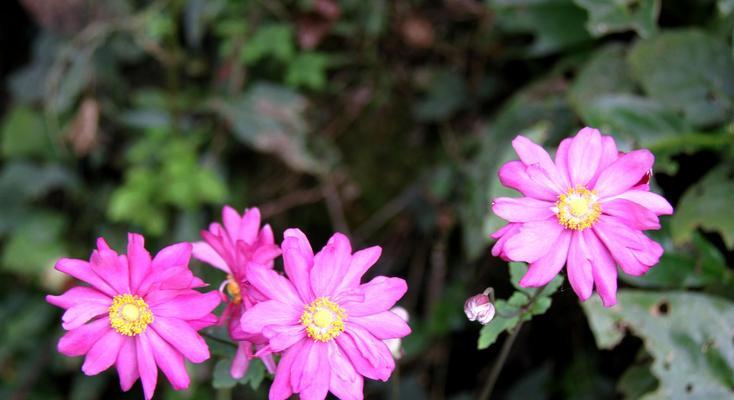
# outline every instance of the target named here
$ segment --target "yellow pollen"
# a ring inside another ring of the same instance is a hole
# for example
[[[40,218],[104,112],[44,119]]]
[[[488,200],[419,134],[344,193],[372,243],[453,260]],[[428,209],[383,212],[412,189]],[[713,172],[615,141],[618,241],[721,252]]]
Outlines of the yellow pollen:
[[[113,299],[112,305],[108,308],[110,323],[111,327],[121,334],[127,336],[134,336],[144,332],[149,324],[153,322],[153,315],[148,306],[142,298],[136,295],[126,294],[116,295]]]
[[[310,304],[306,306],[300,320],[306,329],[308,336],[317,341],[327,342],[339,336],[344,330],[344,321],[347,316],[345,311],[337,304],[331,301],[326,297],[319,297]]]
[[[580,231],[592,226],[601,214],[601,206],[595,193],[579,185],[578,187],[569,189],[567,193],[560,195],[553,210],[557,217],[560,224],[566,228]]]
[[[232,298],[232,303],[238,304],[242,302],[241,294],[241,290],[239,285],[233,276],[230,273],[227,277],[227,290]]]

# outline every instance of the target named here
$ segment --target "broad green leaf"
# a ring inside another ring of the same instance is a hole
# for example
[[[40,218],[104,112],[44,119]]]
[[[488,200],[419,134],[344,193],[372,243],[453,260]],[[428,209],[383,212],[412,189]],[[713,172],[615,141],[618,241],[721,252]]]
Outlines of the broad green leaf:
[[[260,26],[251,37],[245,42],[242,53],[242,61],[246,64],[251,65],[266,57],[271,57],[282,62],[289,62],[295,54],[295,50],[294,35],[292,29],[289,25],[280,23],[274,23]]]
[[[326,71],[328,66],[329,59],[325,54],[314,52],[304,52],[295,57],[288,67],[286,74],[285,80],[288,85],[294,87],[303,87],[318,91],[325,88],[327,81]]]
[[[590,14],[586,26],[591,34],[597,37],[610,33],[631,30],[635,30],[641,37],[648,37],[655,33],[657,28],[656,23],[660,8],[660,0],[574,0],[576,4],[584,8]]]
[[[3,157],[11,157],[34,156],[44,158],[50,158],[54,153],[53,143],[42,114],[30,108],[22,106],[18,106],[8,111],[5,117],[0,130],[1,140],[0,145]]]
[[[599,348],[612,348],[618,343],[626,329],[642,339],[647,352],[654,358],[651,370],[660,383],[656,391],[644,395],[644,399],[693,398],[729,398],[734,384],[734,344],[730,335],[734,330],[734,304],[721,298],[696,293],[676,292],[648,292],[632,290],[620,290],[616,307],[605,309],[597,297],[587,300],[583,305]]]
[[[650,370],[652,363],[648,362],[641,365],[634,364],[626,370],[619,379],[617,386],[618,391],[622,393],[626,399],[637,399],[642,397],[643,395],[656,389],[658,385],[657,380]]]
[[[230,367],[233,359],[225,358],[226,359],[221,359],[216,363],[213,374],[212,385],[216,389],[229,389],[234,387],[238,384],[249,384],[254,391],[258,388],[265,376],[265,368],[262,362],[258,359],[250,360],[247,372],[245,376],[238,380],[233,378],[230,373]]]
[[[707,173],[701,181],[688,188],[679,202],[675,213],[672,218],[671,227],[673,238],[677,243],[683,243],[691,240],[695,229],[700,228],[706,230],[711,230],[720,233],[728,249],[734,249],[734,209],[731,202],[734,191],[734,166],[728,165],[722,165]]]
[[[507,318],[499,315],[495,315],[494,319],[489,323],[482,327],[478,341],[478,349],[485,349],[494,344],[501,333],[513,329],[519,321],[519,315],[512,316]],[[509,303],[503,300],[498,300],[495,304],[496,311],[501,314],[510,315],[517,312],[517,308],[508,304]]]
[[[68,253],[62,241],[62,235],[67,222],[64,216],[47,212],[35,212],[13,231],[2,250],[2,267],[7,271],[30,277],[38,277],[47,269],[51,268],[56,260]]]
[[[297,93],[285,87],[264,83],[256,84],[242,96],[233,99],[214,101],[213,108],[231,125],[235,138],[259,151],[275,154],[285,163],[294,170],[318,174],[327,171],[332,161],[333,154],[317,157],[307,146],[308,125],[303,115],[308,101]],[[335,150],[329,147],[327,151],[335,154]]]
[[[569,100],[577,112],[583,117],[587,114],[587,109],[592,106],[596,100],[603,96],[617,94],[633,94],[636,86],[631,74],[626,58],[627,51],[626,47],[619,44],[612,44],[599,48],[579,70],[568,92]]]
[[[734,60],[726,43],[700,30],[681,30],[666,32],[648,39],[639,41],[630,52],[629,61],[635,76],[647,93],[665,106],[677,112],[682,112],[690,123],[699,126],[705,126],[729,120],[734,112]]]
[[[433,122],[445,120],[450,117],[466,103],[466,86],[462,76],[453,71],[447,70],[442,70],[434,72],[427,86],[427,92],[424,98],[423,98],[416,103],[413,111],[417,119],[421,121]]]
[[[591,37],[584,27],[587,14],[570,0],[487,0],[488,6],[496,13],[498,25],[507,31],[521,33],[528,32],[534,34],[534,41],[529,50],[531,55],[544,55],[566,49],[590,41]]]

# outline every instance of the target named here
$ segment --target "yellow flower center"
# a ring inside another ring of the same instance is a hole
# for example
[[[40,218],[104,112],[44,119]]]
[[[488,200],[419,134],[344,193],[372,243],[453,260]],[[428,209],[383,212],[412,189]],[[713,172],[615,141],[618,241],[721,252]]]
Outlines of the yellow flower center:
[[[567,193],[560,195],[555,205],[552,209],[556,215],[560,224],[566,228],[580,231],[587,228],[591,227],[601,214],[601,206],[595,193],[583,187],[570,188]]]
[[[326,297],[319,297],[310,304],[306,306],[299,321],[305,326],[308,336],[317,341],[327,342],[339,336],[344,330],[344,320],[347,318],[345,310],[335,303],[331,301]]]
[[[227,274],[227,283],[226,287],[228,292],[232,298],[232,302],[235,304],[240,304],[242,300],[241,295],[241,290],[239,284],[231,274]]]
[[[128,336],[134,336],[144,332],[149,324],[153,322],[153,315],[148,306],[142,298],[136,295],[126,294],[114,296],[112,304],[109,308],[109,318],[111,327],[121,334]]]

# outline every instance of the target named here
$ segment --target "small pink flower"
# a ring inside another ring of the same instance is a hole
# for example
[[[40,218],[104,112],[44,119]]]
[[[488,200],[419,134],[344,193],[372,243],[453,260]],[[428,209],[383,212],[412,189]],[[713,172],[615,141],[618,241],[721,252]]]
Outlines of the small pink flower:
[[[68,356],[86,356],[81,370],[88,375],[95,375],[115,365],[118,371],[122,390],[127,392],[140,376],[146,399],[152,399],[155,390],[159,367],[176,390],[188,388],[189,378],[184,365],[184,358],[195,363],[202,362],[210,357],[207,344],[196,331],[216,323],[216,316],[210,313],[220,302],[220,295],[214,291],[203,294],[193,289],[207,285],[190,272],[188,265],[192,249],[190,243],[180,243],[164,248],[153,259],[145,249],[143,236],[129,233],[127,255],[119,255],[100,237],[97,242],[98,249],[92,252],[89,262],[76,259],[62,259],[57,262],[56,269],[91,285],[74,287],[60,296],[47,295],[47,301],[66,310],[62,318],[62,327],[68,331],[58,342],[58,351]]]
[[[617,264],[627,274],[638,276],[643,274],[656,264],[663,252],[662,247],[644,235],[641,231],[661,228],[657,216],[673,214],[672,206],[662,197],[649,191],[649,175],[655,158],[648,150],[637,150],[624,154],[618,152],[614,139],[609,136],[602,136],[597,129],[583,128],[575,137],[565,139],[560,143],[554,162],[544,149],[522,136],[518,136],[512,143],[521,160],[507,162],[499,171],[499,178],[503,185],[519,191],[524,197],[494,199],[492,206],[494,213],[510,223],[492,235],[497,241],[491,253],[507,260],[522,261],[530,264],[529,269],[520,282],[522,287],[536,287],[546,285],[566,264],[568,277],[572,287],[582,301],[591,296],[594,285],[606,307],[616,304],[617,276]]]
[[[304,399],[324,399],[329,391],[341,399],[363,399],[363,377],[387,381],[396,364],[384,340],[404,337],[410,333],[410,329],[403,319],[389,310],[406,293],[407,285],[403,279],[378,276],[365,284],[360,283],[362,276],[379,258],[382,249],[376,246],[352,253],[351,244],[344,235],[336,233],[318,254],[314,255],[309,242],[303,233],[296,229],[288,229],[282,244],[286,278],[271,269],[252,265],[248,272],[248,278],[253,286],[267,296],[269,300],[258,303],[242,315],[242,329],[248,332],[263,334],[270,342],[263,352],[283,352],[270,391],[270,399],[285,399],[297,392]]]
[[[471,297],[466,300],[464,307],[465,314],[470,321],[478,321],[480,324],[485,325],[491,322],[495,314],[495,307],[491,302],[487,293],[486,292]]]
[[[211,223],[208,231],[201,231],[204,241],[193,243],[193,257],[207,263],[227,273],[227,279],[223,284],[230,296],[225,298],[228,304],[220,319],[220,323],[227,324],[230,335],[239,344],[230,371],[231,375],[237,379],[243,377],[247,371],[250,359],[253,358],[253,345],[260,348],[267,340],[261,335],[252,335],[241,330],[239,321],[243,311],[264,297],[252,289],[246,278],[246,265],[251,262],[271,268],[273,267],[273,260],[280,255],[280,249],[275,243],[272,228],[268,224],[260,228],[261,216],[258,208],[252,208],[244,212],[241,217],[231,206],[225,206],[222,211],[223,224]],[[261,358],[270,371],[274,371],[274,363],[270,355]]]

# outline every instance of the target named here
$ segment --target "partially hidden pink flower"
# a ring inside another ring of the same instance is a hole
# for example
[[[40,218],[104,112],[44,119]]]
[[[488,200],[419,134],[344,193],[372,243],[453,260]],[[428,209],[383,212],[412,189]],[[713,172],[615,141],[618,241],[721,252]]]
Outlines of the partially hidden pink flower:
[[[175,244],[161,250],[153,259],[145,249],[143,236],[129,233],[127,255],[118,255],[101,237],[97,241],[97,249],[93,251],[89,261],[65,258],[57,262],[56,269],[90,285],[76,286],[59,296],[47,295],[47,301],[66,310],[62,318],[62,327],[68,331],[58,342],[58,351],[67,356],[86,356],[81,370],[88,375],[95,375],[114,365],[117,369],[122,390],[127,392],[140,377],[146,399],[152,399],[155,390],[159,368],[177,390],[188,388],[190,380],[184,365],[184,358],[194,363],[202,362],[210,357],[208,346],[197,331],[216,323],[217,317],[210,312],[220,303],[220,296],[215,290],[204,294],[193,289],[207,285],[192,274],[188,266],[192,246],[188,243]]]
[[[275,243],[272,228],[268,225],[261,226],[261,216],[258,208],[250,208],[241,215],[230,206],[225,206],[222,211],[222,223],[212,223],[207,231],[200,232],[204,241],[193,243],[193,256],[227,273],[227,279],[221,287],[229,292],[229,297],[224,296],[227,306],[220,318],[220,323],[227,325],[231,338],[239,343],[230,371],[231,375],[237,379],[243,377],[247,371],[250,359],[254,358],[254,349],[262,346],[266,341],[262,335],[243,332],[239,323],[242,312],[256,303],[264,297],[251,287],[247,280],[246,271],[247,264],[252,262],[269,268],[273,268],[273,260],[280,255],[280,249]],[[273,372],[275,365],[271,355],[265,355],[262,359],[269,371]]]
[[[364,284],[360,283],[362,276],[379,258],[382,249],[377,246],[358,251],[353,254],[349,240],[342,234],[335,234],[321,251],[314,255],[308,240],[300,230],[288,229],[282,244],[285,272],[285,277],[270,269],[251,265],[247,273],[251,284],[270,299],[259,303],[243,313],[241,321],[243,330],[254,333],[262,333],[268,340],[268,346],[261,351],[282,352],[270,393],[270,399],[285,399],[297,392],[304,399],[324,399],[329,391],[341,399],[363,399],[363,377],[387,381],[396,365],[384,340],[404,337],[410,333],[410,329],[404,320],[390,310],[408,289],[404,279],[378,276]]]
[[[519,283],[524,287],[536,287],[546,285],[565,265],[571,286],[582,301],[591,296],[594,286],[606,307],[616,304],[617,278],[617,265],[627,274],[638,276],[644,274],[657,263],[664,249],[641,231],[660,228],[658,216],[672,214],[673,208],[663,197],[649,191],[649,177],[654,161],[653,153],[645,149],[624,153],[619,152],[612,137],[601,135],[597,129],[583,128],[575,137],[562,140],[553,161],[543,148],[522,136],[515,138],[512,144],[520,159],[504,164],[499,171],[499,178],[502,184],[523,194],[521,198],[496,198],[492,204],[493,213],[510,222],[491,236],[498,240],[491,253],[504,259],[529,263],[529,269]]]

